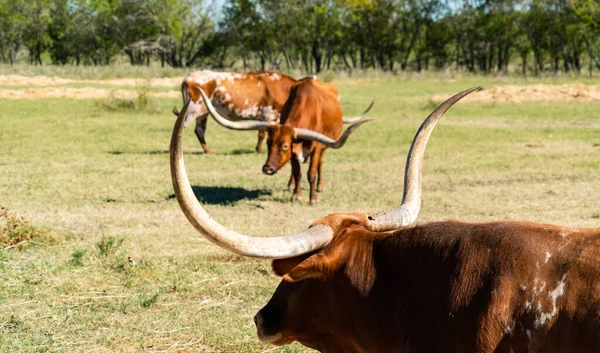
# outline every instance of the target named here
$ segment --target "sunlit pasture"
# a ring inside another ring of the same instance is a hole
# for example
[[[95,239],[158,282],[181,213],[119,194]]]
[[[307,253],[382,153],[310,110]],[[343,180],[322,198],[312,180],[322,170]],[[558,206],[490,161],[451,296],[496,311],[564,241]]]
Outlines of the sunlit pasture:
[[[174,197],[170,178],[168,145],[174,121],[172,106],[180,107],[179,87],[142,84],[119,86],[109,82],[66,83],[60,87],[130,90],[133,98],[70,99],[66,98],[0,99],[0,206],[23,219],[33,236],[2,245],[0,252],[0,352],[118,352],[155,351],[184,352],[299,352],[310,351],[299,344],[278,348],[258,342],[252,317],[267,302],[280,279],[271,273],[269,261],[244,258],[221,250],[198,234],[184,217]],[[496,220],[526,220],[574,226],[600,227],[600,103],[596,100],[577,99],[510,102],[466,100],[458,103],[448,112],[431,136],[424,165],[423,207],[418,222],[452,219],[477,222]],[[570,84],[573,79],[520,79],[467,76],[395,77],[371,73],[354,78],[328,77],[339,86],[344,115],[358,114],[375,98],[370,116],[378,119],[359,128],[342,148],[325,153],[324,178],[327,188],[316,205],[308,204],[308,183],[303,176],[304,202],[291,203],[287,183],[291,167],[287,166],[271,178],[260,173],[267,156],[254,153],[257,133],[229,131],[209,120],[206,138],[216,155],[205,156],[191,128],[186,133],[184,143],[186,167],[198,198],[213,217],[234,230],[258,236],[276,236],[305,229],[314,221],[330,213],[385,210],[396,206],[401,201],[404,163],[409,144],[421,121],[441,102],[438,98],[480,84],[487,88],[509,85]],[[0,90],[28,90],[28,84],[0,86]],[[11,221],[0,213],[0,231]],[[37,87],[55,89],[56,83]]]

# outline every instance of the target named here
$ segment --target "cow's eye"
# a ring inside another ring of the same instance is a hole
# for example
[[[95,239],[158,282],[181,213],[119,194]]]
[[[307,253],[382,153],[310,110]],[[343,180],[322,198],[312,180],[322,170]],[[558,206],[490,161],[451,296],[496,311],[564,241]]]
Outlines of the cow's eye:
[[[281,150],[286,150],[290,147],[289,146],[288,144],[283,144],[281,148],[283,149]]]

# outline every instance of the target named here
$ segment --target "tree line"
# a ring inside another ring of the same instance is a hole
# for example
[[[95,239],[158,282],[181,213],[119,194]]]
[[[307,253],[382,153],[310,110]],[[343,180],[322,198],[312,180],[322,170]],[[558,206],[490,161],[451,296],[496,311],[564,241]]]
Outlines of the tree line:
[[[596,0],[268,0],[227,0],[213,3],[190,0],[0,0],[0,62],[13,64],[24,52],[29,63],[42,65],[47,57],[54,65],[109,65],[124,55],[132,65],[147,65],[155,61],[174,67],[201,67],[223,69],[242,66],[244,70],[301,70],[311,74],[326,70],[346,70],[377,69],[394,72],[455,68],[475,73],[506,73],[510,71],[528,75],[563,72],[578,73],[600,70],[600,2]]]

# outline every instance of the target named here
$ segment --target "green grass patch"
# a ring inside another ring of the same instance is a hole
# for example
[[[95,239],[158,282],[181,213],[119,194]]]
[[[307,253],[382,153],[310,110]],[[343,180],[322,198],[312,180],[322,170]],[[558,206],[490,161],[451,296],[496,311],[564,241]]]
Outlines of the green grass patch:
[[[116,97],[113,91],[108,97],[96,100],[96,104],[98,108],[111,112],[126,112],[131,111],[155,114],[159,113],[164,109],[161,105],[160,100],[151,96],[149,89],[141,88],[136,89],[136,97],[132,99],[128,99]]]

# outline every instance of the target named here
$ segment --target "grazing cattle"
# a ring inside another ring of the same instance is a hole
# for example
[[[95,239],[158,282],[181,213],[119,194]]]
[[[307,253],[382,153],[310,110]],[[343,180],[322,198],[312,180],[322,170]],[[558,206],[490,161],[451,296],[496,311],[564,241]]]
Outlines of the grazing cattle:
[[[242,73],[224,72],[217,72],[205,70],[190,73],[184,79],[181,85],[182,98],[184,104],[191,99],[193,103],[188,107],[185,123],[185,127],[195,120],[196,122],[195,132],[205,153],[213,154],[206,142],[205,137],[208,111],[200,99],[200,88],[210,97],[212,103],[226,119],[234,121],[245,120],[256,120],[270,123],[279,121],[280,113],[289,95],[291,87],[298,81],[286,75],[275,72]],[[262,152],[262,142],[266,134],[264,130],[259,130],[256,152]],[[358,121],[358,117],[344,118],[344,123],[352,123]],[[337,97],[337,89],[332,84],[330,88],[334,90]],[[177,109],[173,112],[178,115]]]
[[[324,191],[324,185],[322,171],[323,160],[326,147],[339,148],[343,146],[347,138],[359,125],[373,119],[360,119],[342,135],[343,122],[341,106],[337,97],[338,91],[334,85],[322,82],[313,76],[299,81],[292,86],[289,97],[284,106],[282,112],[280,124],[273,124],[262,122],[249,123],[231,122],[220,116],[203,91],[199,91],[208,110],[218,123],[226,127],[238,130],[251,130],[268,131],[268,159],[262,170],[266,175],[273,175],[291,159],[292,173],[288,187],[294,188],[292,201],[301,199],[301,164],[310,159],[310,164],[308,172],[308,179],[310,186],[310,202],[318,202],[317,191]],[[369,112],[373,102],[361,116]]]
[[[198,231],[212,241],[228,250],[247,256],[273,258],[273,271],[284,277],[269,302],[255,316],[258,335],[262,341],[280,345],[296,341],[323,352],[428,352],[523,353],[527,352],[584,353],[600,352],[600,229],[572,228],[525,222],[497,222],[476,224],[451,221],[430,223],[414,226],[421,204],[421,171],[426,143],[437,121],[448,108],[478,87],[451,96],[427,118],[415,136],[407,159],[403,200],[399,208],[377,213],[334,214],[315,222],[306,231],[281,237],[250,237],[224,228],[207,214],[197,200],[186,177],[181,148],[182,115],[176,124],[171,143],[171,167],[174,189],[183,212]]]

